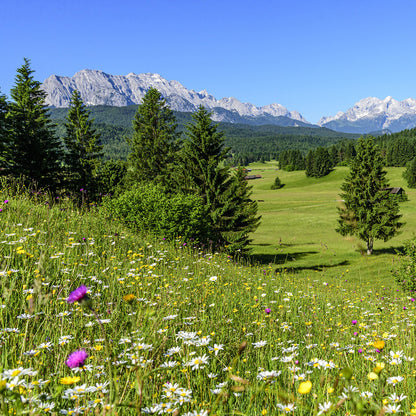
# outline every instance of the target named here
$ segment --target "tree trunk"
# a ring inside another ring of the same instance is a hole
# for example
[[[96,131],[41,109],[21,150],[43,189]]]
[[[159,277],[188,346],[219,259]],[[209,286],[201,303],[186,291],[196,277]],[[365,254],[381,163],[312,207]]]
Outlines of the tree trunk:
[[[371,238],[370,237],[367,241],[367,255],[371,255],[373,251],[373,239]]]

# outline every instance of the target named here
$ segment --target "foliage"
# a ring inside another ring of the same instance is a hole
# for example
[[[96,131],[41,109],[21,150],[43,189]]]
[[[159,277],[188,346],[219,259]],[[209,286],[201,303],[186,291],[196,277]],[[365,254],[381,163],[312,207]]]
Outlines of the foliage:
[[[282,184],[280,179],[277,175],[271,187],[272,191],[273,190],[279,189],[283,187],[283,184]]]
[[[224,165],[229,149],[225,148],[223,134],[217,130],[218,126],[212,123],[209,112],[201,106],[197,112],[193,114],[193,122],[187,125],[186,137],[180,155],[180,168],[177,176],[179,189],[186,194],[198,194],[203,201],[206,208],[206,212],[214,242],[223,246],[227,246],[230,251],[245,249],[249,242],[248,233],[255,230],[258,224],[257,211],[257,204],[250,199],[250,190],[245,180],[245,174],[242,169],[238,169],[235,175],[230,175],[230,170]]]
[[[386,158],[386,166],[404,166],[416,156],[416,152],[415,148],[416,144],[416,128],[412,129],[407,129],[396,133],[379,136],[375,141],[378,145],[382,153]]]
[[[221,214],[222,218],[221,220],[225,226],[221,233],[221,239],[224,241],[226,250],[230,253],[243,253],[248,251],[248,246],[251,242],[250,234],[256,230],[260,222],[261,217],[257,215],[258,207],[257,202],[251,199],[251,191],[252,187],[248,185],[248,181],[245,180],[246,172],[242,167],[238,167],[232,176],[231,182],[223,195],[224,206]]]
[[[305,172],[307,177],[314,177],[318,178],[323,177],[327,175],[332,171],[333,167],[332,163],[331,158],[327,149],[319,146],[316,150],[311,150],[308,152],[305,164],[306,170]]]
[[[112,194],[117,193],[123,185],[125,177],[127,173],[127,163],[123,160],[115,160],[111,159],[101,164],[97,175],[98,179],[98,189],[99,193],[103,195],[108,194]]]
[[[398,233],[404,223],[400,223],[399,202],[388,190],[389,186],[383,164],[383,160],[372,137],[359,139],[357,150],[357,155],[350,165],[350,172],[341,188],[342,192],[341,197],[344,202],[343,206],[339,208],[339,226],[336,231],[343,235],[354,235],[365,242],[367,247],[367,254],[372,254],[374,241],[376,239],[387,241]]]
[[[416,188],[416,157],[411,160],[411,161],[407,163],[405,171],[403,173],[403,177],[407,182],[409,188]]]
[[[416,140],[414,137],[410,138],[401,135],[393,140],[389,140],[386,151],[386,162],[387,166],[406,166],[407,163],[416,157],[416,152],[415,148],[416,144]]]
[[[416,291],[416,239],[412,239],[405,242],[404,247],[403,253],[400,253],[398,262],[399,266],[397,269],[393,270],[393,274],[398,285],[400,285],[404,290],[414,292]]]
[[[65,157],[68,184],[69,188],[72,192],[77,191],[82,188],[93,195],[97,193],[97,172],[102,156],[102,146],[100,143],[99,136],[93,126],[93,121],[89,117],[89,111],[83,102],[78,91],[74,90],[71,99],[69,110],[67,116],[67,121],[65,125],[66,133],[63,139],[67,151]]]
[[[0,93],[0,160],[1,166],[5,166],[7,162],[8,158],[9,140],[9,121],[7,117],[8,107],[8,103],[5,95]]]
[[[279,155],[279,168],[288,171],[301,170],[305,169],[305,159],[300,150],[297,149],[293,150],[288,150],[282,151]]]
[[[172,240],[181,237],[185,242],[196,241],[206,241],[208,232],[208,226],[202,201],[199,197],[192,195],[185,195],[178,193],[168,195],[161,185],[147,184],[138,185],[114,198],[105,198],[104,207],[113,218],[120,220],[129,227],[138,230],[144,234],[154,235]]]
[[[24,63],[17,71],[14,86],[11,90],[11,102],[9,106],[8,118],[10,122],[10,148],[8,164],[6,166],[8,172],[15,177],[22,177],[34,182],[39,186],[55,189],[58,184],[61,156],[62,155],[60,142],[54,135],[54,125],[51,120],[45,102],[46,93],[41,88],[41,83],[34,79],[29,59],[24,59]]]
[[[320,146],[324,147],[345,140],[351,140],[360,135],[340,133],[325,128],[307,127],[289,127],[270,125],[262,125],[256,126],[247,124],[229,123],[220,122],[217,129],[224,133],[224,145],[231,148],[231,164],[244,166],[263,157],[265,160],[278,159],[280,152],[287,150],[299,150],[304,156],[309,149],[313,149]],[[137,104],[124,107],[90,106],[91,116],[95,119],[97,131],[101,134],[101,140],[104,146],[105,158],[127,158],[128,146],[124,138],[133,136],[132,121],[138,108]],[[192,122],[192,113],[172,112],[177,122],[177,132],[183,132],[187,123]],[[59,108],[50,108],[50,114],[59,126],[66,114],[67,109]],[[59,127],[59,134],[63,134]]]
[[[167,105],[166,101],[158,90],[154,88],[150,88],[146,93],[144,97],[141,105],[139,105],[133,122],[134,133],[132,137],[128,139],[131,150],[129,157],[129,176],[131,181],[148,182],[153,181],[162,183],[167,186],[171,183],[171,169],[174,163],[176,152],[178,148],[178,137],[176,120],[172,112]]]

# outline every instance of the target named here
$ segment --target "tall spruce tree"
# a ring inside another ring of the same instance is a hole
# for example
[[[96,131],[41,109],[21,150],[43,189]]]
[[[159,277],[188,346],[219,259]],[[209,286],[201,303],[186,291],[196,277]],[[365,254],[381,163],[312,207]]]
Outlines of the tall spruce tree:
[[[405,171],[403,173],[403,177],[407,182],[409,188],[416,188],[416,158],[414,158],[409,162],[407,163]]]
[[[94,120],[89,118],[90,112],[84,103],[78,91],[74,89],[71,99],[70,105],[65,123],[66,133],[63,139],[67,150],[65,157],[67,176],[67,180],[71,191],[78,191],[83,188],[87,193],[94,194],[97,188],[96,174],[103,155],[102,148],[104,147],[100,144],[99,135],[93,127]]]
[[[305,159],[305,173],[307,177],[313,177],[314,175],[314,152],[311,148],[311,150],[309,150]]]
[[[319,178],[328,175],[332,170],[332,162],[329,153],[327,149],[319,146],[316,150],[310,150],[307,155],[305,165],[306,170],[305,172],[306,176],[311,177],[315,177]]]
[[[322,147],[318,147],[315,151],[314,158],[314,177],[323,177],[329,174],[332,170],[333,165],[328,151],[327,149]]]
[[[171,184],[172,178],[172,169],[179,144],[179,136],[176,130],[177,126],[175,117],[173,113],[167,105],[166,101],[158,90],[152,87],[147,92],[138,108],[133,121],[133,125],[134,133],[132,138],[127,139],[130,146],[131,152],[129,156],[129,172],[130,180],[142,182],[157,182],[167,186]]]
[[[257,215],[257,202],[250,200],[250,188],[247,184],[243,170],[239,169],[234,175],[230,175],[230,169],[224,165],[229,149],[224,147],[224,138],[222,133],[217,130],[217,125],[213,124],[209,113],[204,107],[200,106],[196,113],[192,114],[193,122],[186,126],[186,135],[181,152],[181,190],[185,193],[198,194],[204,202],[209,219],[211,232],[210,236],[215,242],[227,247],[230,252],[242,251],[246,249],[249,242],[248,234],[256,229],[260,219]]]
[[[6,171],[6,166],[8,165],[9,137],[9,121],[7,117],[8,107],[6,96],[0,93],[0,174]]]
[[[339,210],[339,227],[335,230],[344,236],[349,235],[357,237],[366,243],[367,254],[371,255],[373,251],[374,240],[379,239],[386,241],[395,236],[403,225],[400,221],[399,206],[399,199],[390,193],[382,158],[372,137],[358,139],[357,154],[351,163],[349,174],[340,189],[344,192],[340,195],[345,204]]]
[[[222,215],[225,228],[222,232],[222,237],[227,246],[227,251],[234,253],[247,251],[247,245],[251,242],[250,233],[254,232],[260,223],[261,217],[257,215],[258,209],[257,201],[251,199],[251,191],[252,187],[248,185],[248,181],[245,179],[246,173],[244,167],[238,167],[234,173],[230,173],[232,178],[227,191],[223,196],[224,208]]]
[[[33,78],[33,71],[30,66],[30,61],[25,58],[24,63],[17,71],[14,86],[11,90],[11,102],[9,106],[8,118],[10,122],[10,154],[8,170],[13,176],[36,182],[38,186],[54,189],[58,186],[61,158],[61,147],[59,139],[55,136],[54,125],[51,120],[45,101],[46,94],[41,88],[41,83]]]

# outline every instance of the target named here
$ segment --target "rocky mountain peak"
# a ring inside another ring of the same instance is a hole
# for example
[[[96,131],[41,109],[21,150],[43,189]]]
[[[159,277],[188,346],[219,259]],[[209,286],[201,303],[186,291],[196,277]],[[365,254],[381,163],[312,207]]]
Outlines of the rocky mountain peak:
[[[55,107],[65,107],[69,106],[71,95],[76,88],[87,105],[99,105],[122,106],[141,103],[143,96],[150,87],[156,87],[165,98],[173,110],[180,111],[194,111],[201,105],[214,112],[213,119],[219,121],[242,122],[248,118],[252,121],[257,117],[268,117],[271,124],[273,124],[273,119],[281,116],[309,124],[298,112],[291,112],[279,104],[273,104],[262,107],[257,107],[249,103],[243,103],[232,97],[217,99],[205,90],[198,92],[186,88],[179,81],[168,81],[158,74],[154,73],[148,73],[136,74],[132,72],[125,76],[121,75],[111,75],[99,70],[84,69],[78,72],[72,77],[52,75],[45,80],[41,87],[48,93],[46,104]],[[228,110],[230,114],[222,111],[220,116],[218,109]]]

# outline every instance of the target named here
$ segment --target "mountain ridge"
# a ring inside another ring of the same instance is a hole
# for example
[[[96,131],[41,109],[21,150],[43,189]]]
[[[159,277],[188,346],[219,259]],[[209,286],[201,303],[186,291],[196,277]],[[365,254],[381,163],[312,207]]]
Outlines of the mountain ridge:
[[[233,97],[226,97],[218,100],[205,90],[199,92],[187,89],[179,81],[168,81],[158,74],[151,73],[135,74],[131,72],[125,76],[121,75],[111,75],[99,70],[84,69],[78,72],[71,77],[52,75],[46,79],[42,85],[43,90],[47,93],[46,104],[57,108],[69,106],[72,93],[75,89],[79,91],[84,103],[89,106],[103,105],[118,106],[125,106],[140,103],[146,92],[151,87],[158,88],[172,110],[183,112],[195,112],[200,105],[202,105],[213,112],[213,121],[232,122],[242,122],[260,124],[280,124],[296,126],[313,126],[296,111],[291,112],[281,105],[276,103],[258,107],[250,103],[243,103]]]
[[[46,104],[55,108],[68,107],[71,99],[72,92],[76,89],[80,92],[82,98],[87,106],[113,106],[120,107],[139,104],[149,88],[154,87],[159,90],[172,110],[180,112],[195,112],[201,104],[213,113],[212,119],[217,122],[223,122],[240,124],[261,125],[269,124],[278,126],[309,127],[313,128],[324,127],[338,132],[358,134],[368,134],[372,132],[385,131],[396,132],[406,129],[410,129],[416,126],[416,99],[410,98],[400,101],[396,100],[390,96],[383,99],[369,97],[361,99],[345,112],[340,111],[334,116],[322,117],[317,124],[313,124],[308,121],[297,111],[290,111],[280,104],[275,103],[259,107],[249,103],[244,103],[233,97],[225,97],[218,100],[206,90],[196,91],[185,87],[177,80],[168,81],[160,75],[155,73],[148,73],[136,74],[131,72],[126,75],[111,75],[99,70],[84,69],[75,73],[72,77],[52,75],[47,78],[41,86],[47,94]]]
[[[343,131],[349,133],[369,133],[372,131],[379,131],[388,130],[392,132],[397,132],[406,129],[410,129],[416,126],[416,99],[410,98],[400,101],[396,100],[390,96],[385,97],[387,98],[381,99],[374,97],[369,97],[361,99],[352,107],[345,112],[338,112],[334,117],[322,117],[317,124],[322,127],[326,127],[338,131]]]

